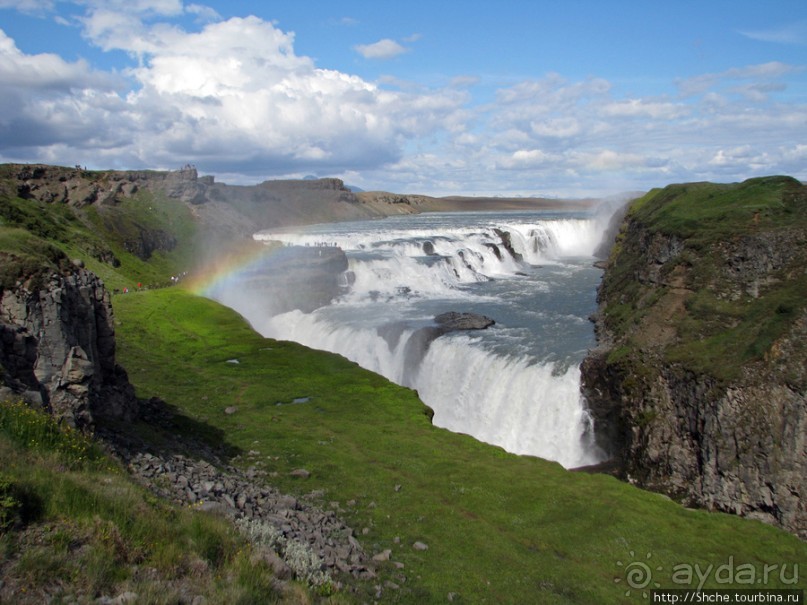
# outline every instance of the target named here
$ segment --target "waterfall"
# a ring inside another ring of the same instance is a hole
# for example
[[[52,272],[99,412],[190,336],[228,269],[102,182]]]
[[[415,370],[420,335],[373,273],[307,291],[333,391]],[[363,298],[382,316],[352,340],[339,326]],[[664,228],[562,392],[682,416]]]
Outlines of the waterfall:
[[[410,217],[374,222],[314,226],[294,232],[256,234],[256,239],[278,241],[289,246],[338,246],[349,256],[340,297],[308,314],[297,309],[274,316],[261,311],[260,293],[221,291],[217,298],[245,315],[262,334],[337,353],[399,384],[417,389],[421,399],[435,411],[434,424],[450,430],[465,433],[514,453],[539,456],[573,467],[599,462],[600,454],[593,444],[591,423],[579,393],[579,363],[594,337],[586,316],[593,311],[594,290],[599,273],[592,268],[592,255],[601,238],[601,225],[591,217],[558,213],[530,214],[503,217],[478,213]],[[433,316],[449,310],[483,312],[498,322],[486,331],[439,334]]]

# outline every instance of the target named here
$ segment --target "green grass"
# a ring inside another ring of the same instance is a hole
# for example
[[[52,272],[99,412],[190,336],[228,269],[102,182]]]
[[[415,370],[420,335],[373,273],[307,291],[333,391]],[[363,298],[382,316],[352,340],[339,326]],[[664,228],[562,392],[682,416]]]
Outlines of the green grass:
[[[220,429],[234,448],[259,454],[241,456],[240,463],[264,469],[279,488],[301,495],[323,489],[323,506],[336,502],[353,528],[369,530],[359,536],[370,554],[391,548],[393,561],[404,563],[403,571],[382,563],[381,579],[399,583],[399,591],[387,591],[386,602],[442,603],[450,592],[458,594],[457,603],[641,603],[641,593],[626,597],[625,565],[651,554],[659,584],[671,588],[673,568],[680,564],[720,566],[730,560],[751,565],[803,563],[807,558],[807,546],[792,536],[759,523],[726,515],[687,510],[663,497],[636,489],[609,476],[572,473],[551,462],[508,454],[498,448],[431,426],[426,409],[412,391],[398,387],[338,356],[260,337],[235,312],[175,288],[115,298],[120,358],[142,398],[158,394],[196,422]],[[291,478],[290,471],[303,467],[312,473],[308,480]],[[429,544],[427,552],[411,549],[415,540]],[[239,411],[228,416],[223,409],[234,405]],[[299,397],[309,397],[308,403],[289,404]]]
[[[116,270],[113,275],[101,276],[114,287],[121,288],[140,282],[149,286],[167,284],[170,276],[194,266],[196,249],[196,225],[190,210],[185,204],[158,194],[142,191],[132,197],[123,199],[113,207],[95,206],[88,207],[85,212],[89,224],[105,235],[105,239],[110,249],[121,262],[121,267]],[[146,260],[139,258],[128,249],[124,242],[138,241],[141,231],[166,234],[175,240],[176,246],[169,251],[157,250]]]
[[[786,333],[807,303],[807,279],[789,281],[760,298],[731,302],[716,298],[713,293],[706,289],[695,292],[688,305],[689,316],[681,322],[680,331],[683,342],[667,350],[668,359],[683,363],[693,370],[704,372],[724,381],[735,379],[743,364],[764,359],[776,341]]]
[[[224,519],[188,508],[176,507],[158,499],[131,482],[127,473],[84,435],[56,424],[51,418],[20,403],[0,402],[0,524],[0,602],[26,603],[61,602],[69,597],[89,602],[102,595],[113,597],[129,590],[138,594],[141,603],[177,603],[183,593],[207,597],[207,603],[311,603],[309,593],[296,585],[285,591],[275,588],[270,568],[256,557],[253,549]]]
[[[45,240],[21,228],[0,226],[0,290],[13,287],[19,280],[39,276],[46,270],[57,269],[67,263],[67,258],[62,250]]]
[[[709,243],[723,237],[735,237],[742,234],[779,225],[783,222],[804,224],[807,220],[807,198],[799,191],[803,188],[798,181],[790,177],[774,177],[753,178],[738,184],[693,183],[674,185],[652,191],[638,200],[631,207],[629,214],[654,230],[686,238],[693,244]]]

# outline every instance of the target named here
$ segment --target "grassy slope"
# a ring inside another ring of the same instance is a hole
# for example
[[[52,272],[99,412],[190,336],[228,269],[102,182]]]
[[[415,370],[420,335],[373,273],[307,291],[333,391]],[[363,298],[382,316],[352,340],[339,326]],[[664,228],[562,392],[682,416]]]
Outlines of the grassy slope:
[[[385,563],[382,577],[400,584],[400,591],[387,592],[387,600],[413,603],[445,602],[448,592],[457,593],[465,603],[618,603],[642,600],[636,589],[626,598],[625,566],[650,554],[656,582],[671,588],[672,568],[680,563],[718,566],[732,559],[736,565],[791,564],[807,561],[807,546],[788,534],[753,521],[685,509],[660,496],[644,492],[606,476],[567,472],[555,463],[514,455],[432,426],[417,396],[335,355],[261,338],[234,312],[176,288],[116,297],[120,357],[141,397],[159,395],[196,420],[221,428],[233,446],[260,453],[243,459],[278,475],[272,480],[283,489],[300,493],[324,489],[323,503],[338,502],[353,527],[370,529],[361,539],[372,553],[391,548],[393,561],[405,563],[402,573]],[[313,473],[308,480],[292,479],[288,472],[302,466]],[[415,540],[429,544],[423,553],[410,548]],[[224,415],[225,406],[238,406],[236,414]],[[301,396],[311,398],[307,403],[290,404]],[[406,574],[405,584],[396,576]]]
[[[55,425],[52,419],[19,403],[0,402],[0,543],[0,602],[26,604],[74,602],[90,603],[100,596],[114,597],[125,592],[136,592],[139,602],[154,604],[182,602],[182,598],[203,595],[209,603],[309,603],[305,590],[298,586],[282,592],[273,586],[273,573],[263,561],[252,559],[255,551],[221,518],[160,501],[145,490],[133,484],[123,469],[82,435]]]

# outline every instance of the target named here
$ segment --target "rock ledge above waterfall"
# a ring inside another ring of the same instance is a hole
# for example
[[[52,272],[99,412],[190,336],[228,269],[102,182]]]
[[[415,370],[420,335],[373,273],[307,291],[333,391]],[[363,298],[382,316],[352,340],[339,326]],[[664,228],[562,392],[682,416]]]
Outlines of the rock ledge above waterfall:
[[[495,324],[495,320],[486,316],[474,313],[466,312],[459,312],[451,311],[435,316],[434,321],[441,327],[441,333],[464,330],[483,330]]]

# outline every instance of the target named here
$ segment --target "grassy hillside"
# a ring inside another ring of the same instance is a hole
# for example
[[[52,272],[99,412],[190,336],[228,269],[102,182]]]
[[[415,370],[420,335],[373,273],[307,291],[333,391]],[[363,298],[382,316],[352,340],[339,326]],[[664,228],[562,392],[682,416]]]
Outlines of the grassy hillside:
[[[18,166],[0,165],[0,257],[3,263],[0,273],[0,287],[11,287],[19,278],[27,278],[42,269],[67,266],[72,259],[79,259],[91,270],[102,278],[110,289],[132,288],[138,283],[149,286],[168,282],[170,276],[192,267],[196,252],[195,243],[198,226],[189,207],[185,203],[145,189],[112,202],[76,204],[20,197],[13,175]],[[89,187],[104,188],[110,176],[104,172],[81,173],[82,182]],[[60,182],[54,178],[55,183],[46,180],[47,185],[55,188]],[[52,168],[52,170],[71,174],[67,169]]]
[[[659,241],[677,242],[682,249],[666,258],[648,241],[634,242],[634,247],[622,254],[628,234],[623,233],[617,241],[601,292],[607,326],[617,338],[629,343],[615,351],[615,355],[626,354],[637,348],[664,345],[666,358],[696,372],[703,372],[726,382],[737,378],[743,365],[763,361],[775,343],[807,308],[807,279],[803,271],[807,258],[807,188],[791,177],[765,177],[734,184],[690,183],[653,190],[632,204],[626,217],[647,233],[658,235]],[[648,329],[648,325],[668,323],[675,331],[665,338]],[[648,255],[657,254],[658,276],[648,275]]]
[[[642,602],[641,591],[627,585],[626,566],[635,561],[653,561],[653,581],[664,587],[685,587],[672,581],[677,565],[720,566],[730,560],[763,569],[764,564],[792,565],[807,560],[807,546],[792,536],[756,522],[683,508],[663,497],[642,491],[607,476],[568,472],[552,462],[507,454],[500,449],[432,426],[425,407],[411,390],[400,388],[338,356],[260,337],[233,311],[175,288],[114,298],[118,316],[119,354],[142,398],[158,394],[198,423],[219,427],[230,445],[253,454],[240,461],[267,470],[273,483],[298,495],[320,490],[323,505],[338,507],[354,528],[367,528],[361,538],[368,552],[392,551],[391,562],[382,563],[380,581],[395,583],[399,588],[385,590],[384,602],[445,603],[451,592],[456,603],[611,603]],[[293,478],[289,472],[302,467],[312,472],[308,479]],[[428,544],[428,551],[414,550],[416,540]],[[791,587],[771,578],[767,587]],[[224,414],[227,406],[237,406],[236,414]],[[713,576],[706,586],[720,587]]]
[[[269,566],[257,554],[257,550],[240,537],[224,519],[162,502],[132,482],[123,468],[85,436],[55,424],[50,418],[20,403],[0,402],[0,506],[0,602],[20,604],[61,603],[95,603],[97,598],[137,594],[137,603],[162,604],[189,602],[203,596],[210,603],[310,603],[307,589],[298,585],[276,586]]]

